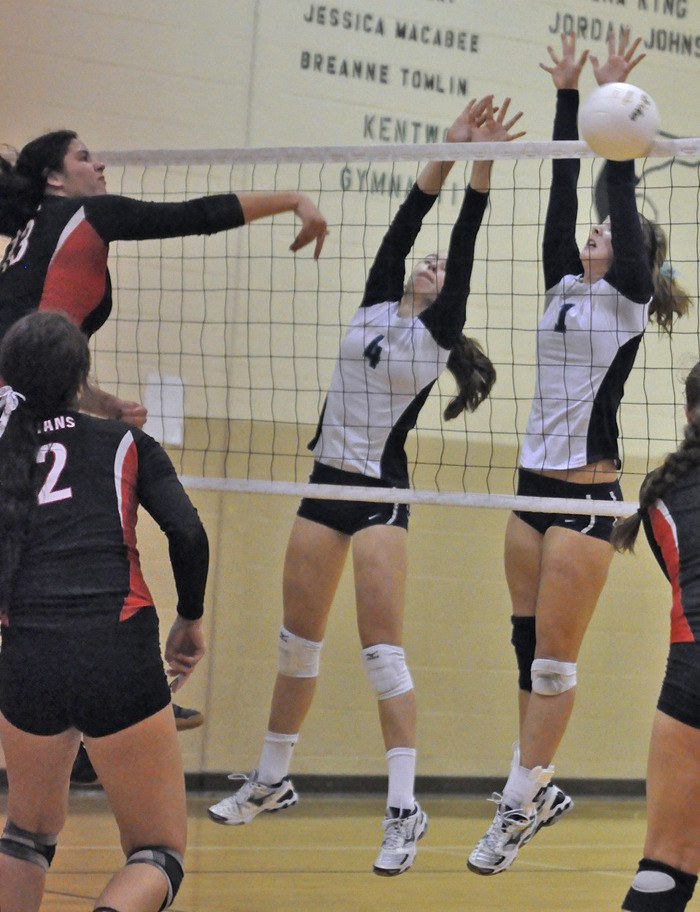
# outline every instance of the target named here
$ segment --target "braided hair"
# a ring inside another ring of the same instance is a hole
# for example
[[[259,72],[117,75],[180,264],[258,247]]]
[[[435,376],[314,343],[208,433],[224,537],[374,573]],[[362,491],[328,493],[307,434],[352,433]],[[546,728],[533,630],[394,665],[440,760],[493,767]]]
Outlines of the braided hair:
[[[640,492],[640,506],[636,513],[616,523],[612,535],[611,542],[617,551],[633,551],[641,523],[643,514],[690,471],[700,465],[700,361],[690,371],[685,382],[686,407],[688,419],[683,438],[677,450],[667,456],[661,466],[650,473],[643,483]]]

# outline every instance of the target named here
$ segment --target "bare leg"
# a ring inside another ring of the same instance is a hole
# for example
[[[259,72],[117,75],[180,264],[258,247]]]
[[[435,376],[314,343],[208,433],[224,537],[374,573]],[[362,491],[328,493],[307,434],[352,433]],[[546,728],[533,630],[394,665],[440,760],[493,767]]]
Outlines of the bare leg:
[[[555,659],[562,662],[576,662],[582,641],[606,579],[613,554],[611,546],[606,542],[557,527],[550,528],[542,539],[538,565],[535,537],[539,534],[517,517],[512,516],[508,526],[507,577],[510,589],[519,597],[513,604],[514,614],[526,615],[532,611],[532,595],[536,591],[535,609],[537,638],[536,657]],[[539,765],[546,767],[550,764],[566,729],[573,708],[575,689],[553,696],[533,694],[521,701],[524,708],[520,736],[521,765],[530,769]]]
[[[17,826],[30,832],[56,836],[61,832],[67,814],[70,770],[77,750],[80,737],[76,730],[71,729],[58,735],[45,737],[28,734],[14,727],[0,713],[0,738],[4,752],[8,779],[8,818]],[[38,912],[44,891],[45,872],[39,865],[0,854],[0,909],[4,912]]]
[[[168,706],[137,724],[115,734],[100,738],[84,738],[87,750],[102,783],[119,828],[122,848],[127,857],[137,848],[152,846],[168,847],[183,856],[186,845],[187,817],[183,769],[172,708]],[[98,899],[96,905],[113,907],[121,912],[158,912],[167,893],[165,877],[158,869],[148,864],[132,864],[118,870]]]
[[[363,648],[379,644],[402,645],[407,567],[407,535],[405,530],[390,526],[373,526],[353,536],[353,554],[359,637]],[[378,702],[380,722],[386,750],[396,747],[416,748],[417,716],[415,692],[412,690],[396,697]]]
[[[504,568],[512,605],[512,614],[519,617],[535,618],[537,603],[544,537],[538,532],[513,513],[509,517],[506,529],[504,555]],[[531,692],[518,689],[519,726],[521,736]]]
[[[350,538],[318,523],[296,517],[286,552],[283,582],[284,626],[294,634],[314,642],[322,642],[333,600],[348,552]],[[299,678],[278,674],[273,692],[268,727],[270,731],[294,735],[299,732],[312,703],[316,685],[316,678]]]
[[[700,873],[700,821],[697,810],[700,805],[700,730],[686,725],[657,710],[651,737],[647,775],[647,832],[643,855],[694,875]]]

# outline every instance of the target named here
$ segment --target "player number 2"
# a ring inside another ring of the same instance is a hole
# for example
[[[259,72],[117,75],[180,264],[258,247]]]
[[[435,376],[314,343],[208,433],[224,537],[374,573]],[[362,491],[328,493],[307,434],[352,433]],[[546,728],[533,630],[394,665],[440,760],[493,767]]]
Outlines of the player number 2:
[[[64,445],[55,442],[40,447],[37,456],[37,463],[41,464],[45,463],[48,455],[52,455],[53,461],[45,481],[38,495],[38,501],[40,505],[68,499],[72,497],[72,490],[70,486],[62,488],[56,487],[67,460],[67,451]]]

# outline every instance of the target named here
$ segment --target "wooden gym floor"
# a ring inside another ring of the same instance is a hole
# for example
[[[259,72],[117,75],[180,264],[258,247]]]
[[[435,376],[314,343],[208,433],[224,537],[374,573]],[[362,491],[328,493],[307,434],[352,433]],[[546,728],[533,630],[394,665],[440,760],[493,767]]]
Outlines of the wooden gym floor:
[[[579,798],[573,811],[553,827],[544,830],[525,848],[511,870],[490,878],[474,875],[465,869],[466,856],[489,823],[494,807],[482,798],[429,797],[423,802],[431,821],[413,869],[396,878],[380,878],[370,871],[381,840],[382,799],[378,796],[363,797],[303,795],[299,806],[277,814],[264,814],[248,826],[227,827],[214,824],[205,817],[208,805],[223,798],[223,794],[192,794],[189,801],[190,829],[185,880],[172,908],[178,912],[433,912],[612,912],[619,909],[641,854],[645,826],[643,801],[636,799]],[[90,912],[93,899],[121,860],[117,832],[101,790],[71,793],[71,811],[50,873],[42,912]],[[4,812],[4,798],[0,795],[0,812]]]

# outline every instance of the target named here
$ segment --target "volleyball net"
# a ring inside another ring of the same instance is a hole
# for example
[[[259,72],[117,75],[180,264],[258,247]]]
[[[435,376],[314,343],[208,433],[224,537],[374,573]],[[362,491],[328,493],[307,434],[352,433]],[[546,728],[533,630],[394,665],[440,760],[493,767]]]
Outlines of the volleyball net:
[[[581,157],[578,240],[607,215],[599,185],[602,164],[582,142],[498,143],[103,153],[110,192],[151,200],[175,201],[218,192],[301,190],[310,196],[328,219],[329,235],[319,261],[314,261],[312,246],[294,254],[288,250],[299,224],[290,213],[213,236],[112,244],[110,263],[116,303],[112,317],[93,339],[97,383],[125,398],[143,401],[150,411],[146,430],[164,443],[187,486],[225,490],[338,497],[336,490],[306,484],[313,460],[306,445],[313,437],[344,331],[360,303],[367,274],[389,222],[427,160],[457,159],[439,199],[427,217],[405,269],[430,252],[447,249],[473,159],[495,159],[490,200],[477,243],[464,333],[479,340],[496,366],[497,380],[490,397],[476,411],[446,423],[441,413],[454,392],[454,378],[446,371],[432,391],[407,444],[412,490],[400,494],[386,489],[343,489],[343,498],[457,504],[538,509],[538,505],[513,497],[516,465],[535,384],[536,327],[545,301],[540,253],[553,158]],[[690,315],[677,322],[671,337],[650,326],[643,339],[619,415],[624,490],[635,498],[643,476],[677,445],[683,426],[683,378],[700,356],[700,314],[697,302]],[[669,266],[694,300],[698,302],[700,231],[700,139],[659,139],[648,158],[637,162],[639,210],[662,226],[669,238]],[[629,503],[600,505],[598,511],[622,515],[634,508]],[[565,500],[558,509],[590,513],[590,506]]]

